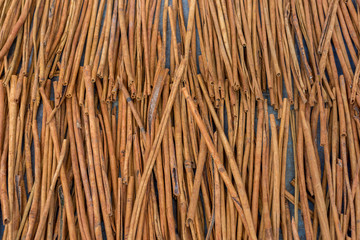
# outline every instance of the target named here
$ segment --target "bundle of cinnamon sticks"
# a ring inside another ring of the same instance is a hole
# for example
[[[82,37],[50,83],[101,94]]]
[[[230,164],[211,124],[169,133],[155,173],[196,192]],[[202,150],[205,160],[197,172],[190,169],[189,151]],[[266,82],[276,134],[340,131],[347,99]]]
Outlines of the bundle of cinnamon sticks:
[[[2,226],[1,239],[172,239],[360,239],[360,121],[359,58],[360,40],[359,1],[325,0],[6,0],[0,0],[0,199]]]

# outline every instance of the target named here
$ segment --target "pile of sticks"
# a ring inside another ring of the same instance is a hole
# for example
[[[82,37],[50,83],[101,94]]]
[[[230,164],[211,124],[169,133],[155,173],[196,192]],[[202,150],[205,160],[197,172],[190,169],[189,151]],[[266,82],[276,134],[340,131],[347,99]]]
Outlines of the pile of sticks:
[[[0,200],[4,239],[153,239],[299,239],[301,235],[309,239],[360,239],[360,187],[359,182],[360,160],[360,93],[359,86],[360,64],[358,52],[360,45],[359,1],[327,0],[83,0],[0,0]],[[296,176],[289,184],[287,176]]]

